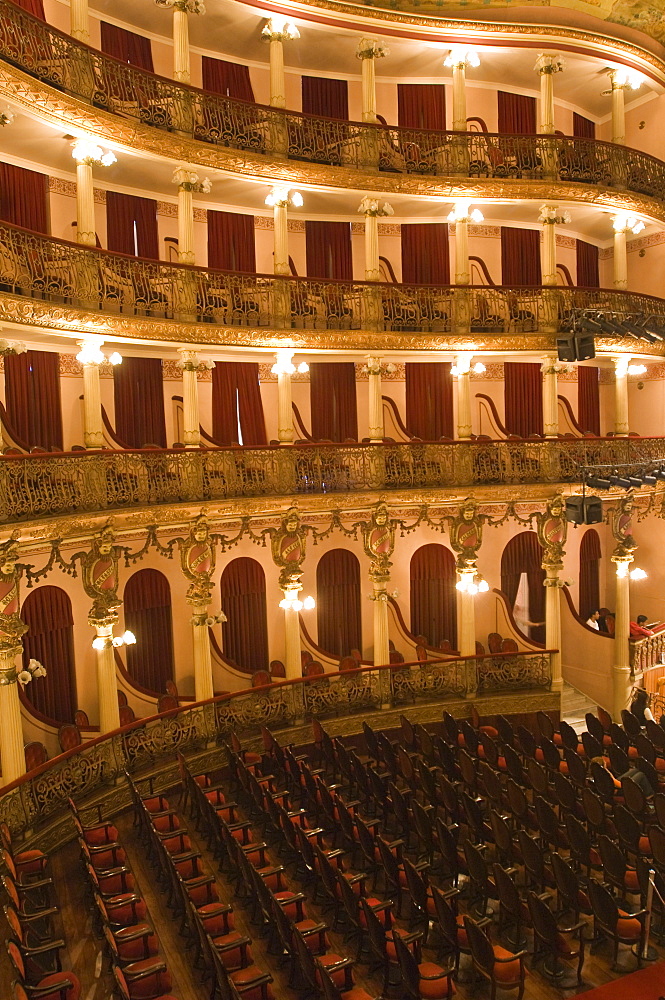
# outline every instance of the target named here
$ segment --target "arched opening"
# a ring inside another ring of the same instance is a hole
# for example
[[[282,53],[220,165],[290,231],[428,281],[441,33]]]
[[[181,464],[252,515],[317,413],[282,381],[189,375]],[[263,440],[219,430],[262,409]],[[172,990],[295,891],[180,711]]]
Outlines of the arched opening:
[[[412,634],[426,636],[429,646],[437,646],[444,640],[449,640],[453,649],[457,648],[456,607],[456,579],[455,560],[451,551],[441,544],[432,543],[422,546],[414,552],[410,564],[410,617]]]
[[[319,646],[331,655],[341,657],[349,655],[353,649],[362,650],[361,604],[360,595],[360,567],[357,557],[346,549],[336,549],[328,552],[321,558],[317,566],[317,621]]]
[[[124,615],[126,628],[132,631],[136,637],[136,644],[126,647],[127,669],[130,676],[141,687],[157,694],[164,693],[167,680],[173,680],[174,670],[172,616],[170,585],[163,573],[153,569],[144,569],[133,574],[127,582],[124,593]]]
[[[221,606],[228,620],[222,625],[224,655],[244,672],[267,670],[269,662],[265,575],[262,566],[254,559],[243,557],[232,560],[225,568],[220,581]]]
[[[513,610],[517,624],[534,642],[545,643],[545,590],[544,586],[545,572],[542,568],[542,549],[534,532],[528,531],[514,536],[504,548],[501,559],[501,588],[507,598],[509,605]]]
[[[23,665],[26,669],[31,658],[42,663],[47,672],[45,677],[35,679],[25,687],[25,695],[35,709],[47,717],[61,723],[72,723],[77,706],[72,607],[67,593],[59,587],[43,586],[31,592],[23,603],[21,615],[29,630],[23,638]]]
[[[588,529],[581,540],[579,559],[579,616],[586,622],[592,612],[599,609],[600,603],[600,587],[599,583],[601,551],[599,535],[595,529]]]

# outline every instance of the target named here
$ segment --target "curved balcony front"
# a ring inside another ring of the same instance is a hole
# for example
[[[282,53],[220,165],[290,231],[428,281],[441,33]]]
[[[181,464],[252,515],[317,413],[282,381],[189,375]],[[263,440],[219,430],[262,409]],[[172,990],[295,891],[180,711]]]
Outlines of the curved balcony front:
[[[490,198],[553,198],[591,203],[612,209],[631,209],[665,221],[665,163],[651,155],[613,143],[555,135],[510,135],[479,132],[435,132],[314,117],[208,93],[133,67],[75,40],[5,0],[0,0],[0,89],[20,105],[69,129],[77,127],[104,140],[152,154],[275,182],[320,185],[426,196]]]
[[[457,487],[486,487],[537,484],[580,483],[580,468],[597,465],[635,467],[636,472],[665,454],[664,438],[603,438],[502,440],[479,439],[451,442],[304,444],[287,447],[141,450],[5,455],[0,463],[0,524],[36,520],[56,515],[128,510],[162,505],[318,495],[337,497],[369,491],[397,490],[414,499],[417,493]]]
[[[0,320],[67,332],[193,343],[275,348],[281,346],[353,350],[399,349],[552,350],[557,334],[582,327],[594,331],[599,349],[662,354],[665,335],[665,299],[609,289],[561,287],[443,286],[330,280],[228,272],[136,258],[48,237],[0,223]]]

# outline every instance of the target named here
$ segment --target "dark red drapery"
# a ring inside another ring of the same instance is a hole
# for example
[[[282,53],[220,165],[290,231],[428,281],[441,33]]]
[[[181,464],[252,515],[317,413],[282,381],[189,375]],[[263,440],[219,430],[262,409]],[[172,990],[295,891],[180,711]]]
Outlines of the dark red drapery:
[[[576,242],[576,256],[577,286],[582,287],[600,287],[599,274],[599,258],[598,247],[587,242],[578,239]]]
[[[10,430],[14,431],[20,442],[31,447],[37,446],[48,450],[52,448],[62,450],[63,444],[60,384],[59,355],[54,352],[28,351],[22,354],[6,356],[4,360],[5,382],[5,402]]]
[[[302,76],[301,81],[302,103],[302,112],[306,114],[344,120],[348,120],[348,86],[346,80],[329,79],[317,77]]]
[[[174,670],[172,615],[170,585],[165,575],[154,569],[143,569],[129,577],[123,594],[125,626],[136,636],[136,643],[126,647],[127,671],[139,686],[157,694],[165,693],[166,681],[173,680]]]
[[[450,284],[448,225],[444,223],[432,224],[402,224],[401,232],[402,283],[446,285]]]
[[[498,132],[502,134],[531,135],[537,132],[536,99],[532,97],[517,94],[498,91]]]
[[[600,435],[599,371],[597,367],[593,366],[579,365],[577,370],[578,374],[578,422],[583,431]]]
[[[123,62],[153,73],[153,64],[150,39],[121,27],[101,21],[101,51]]]
[[[544,586],[545,572],[541,567],[542,551],[536,532],[526,531],[515,536],[506,544],[501,559],[501,589],[506,596],[510,607],[514,608],[522,574],[526,573],[527,577],[529,600],[528,612],[530,621],[543,622],[545,617],[545,590]],[[545,642],[545,626],[535,626],[529,628],[530,637],[536,642]]]
[[[108,191],[106,197],[107,235],[107,246],[109,250],[135,256],[138,250],[138,257],[159,260],[159,246],[157,216],[157,204],[155,200]]]
[[[212,372],[212,419],[213,427],[212,436],[220,444],[237,444],[241,435],[243,445],[255,447],[265,445],[267,441],[259,378],[259,367],[257,363],[216,362],[215,367]]]
[[[583,536],[580,547],[579,562],[579,614],[583,621],[587,620],[592,612],[598,610],[600,606],[599,563],[601,556],[600,537],[594,529],[588,529]]]
[[[13,0],[16,5],[34,16],[43,20],[45,20],[45,14],[43,4],[43,0]]]
[[[405,367],[406,375],[406,426],[410,434],[427,441],[437,441],[442,437],[452,438],[454,434],[453,409],[453,387],[450,373],[451,363],[407,363]]]
[[[357,412],[355,374],[355,366],[351,361],[338,363],[310,363],[310,389],[312,436],[315,440],[342,442],[349,440],[357,440]]]
[[[410,561],[410,599],[411,631],[413,635],[422,635],[426,637],[430,646],[438,646],[440,642],[447,639],[455,649],[457,644],[456,615],[456,572],[454,555],[445,546],[438,544],[426,544],[415,551]]]
[[[358,560],[352,552],[342,549],[335,549],[328,552],[318,561],[316,578],[317,584],[317,613],[318,645],[331,655],[341,657],[349,655],[353,649],[362,650],[360,579],[360,568]]]
[[[308,277],[349,281],[353,280],[352,248],[350,223],[341,222],[324,222],[307,220],[305,224],[306,242],[306,269]]]
[[[265,574],[260,564],[254,559],[243,557],[232,560],[225,568],[221,576],[220,589],[221,607],[228,619],[222,626],[224,655],[244,671],[267,670],[269,662]]]
[[[29,630],[23,638],[23,666],[26,670],[30,659],[35,659],[45,667],[47,676],[33,679],[24,689],[26,697],[37,710],[47,717],[61,723],[73,723],[77,703],[73,632],[73,617],[70,599],[63,589],[53,586],[42,586],[31,592],[22,604],[21,615]]]
[[[49,209],[48,178],[45,174],[9,164],[0,163],[0,219],[7,223],[49,235]]]
[[[501,252],[502,284],[508,286],[539,286],[542,282],[540,256],[540,234],[538,230],[523,229],[510,227],[501,227]]]
[[[523,363],[504,363],[505,425],[507,432],[525,438],[531,435],[543,433],[542,393],[542,377],[539,364]]]
[[[446,115],[445,84],[398,84],[398,125],[404,128],[446,131]]]
[[[217,269],[256,273],[254,225],[254,216],[242,214],[208,210],[207,215],[208,250],[208,267]]]
[[[248,66],[210,57],[202,56],[202,78],[203,90],[209,92],[247,101],[254,102],[254,94],[250,78]]]
[[[595,123],[587,118],[575,112],[573,114],[573,136],[575,137],[595,140]]]
[[[140,448],[146,445],[155,445],[166,448],[166,429],[165,425],[162,363],[160,359],[129,357],[125,356],[121,365],[115,366],[113,371],[114,387],[115,429],[117,436],[131,448]]]

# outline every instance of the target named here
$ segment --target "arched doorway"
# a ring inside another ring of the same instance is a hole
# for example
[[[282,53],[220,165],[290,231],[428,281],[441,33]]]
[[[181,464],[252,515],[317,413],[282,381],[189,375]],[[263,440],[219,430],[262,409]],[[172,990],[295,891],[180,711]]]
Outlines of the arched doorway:
[[[224,655],[244,672],[267,670],[269,662],[265,575],[262,566],[255,560],[244,556],[233,560],[225,567],[220,582],[221,606],[227,618],[222,627]]]
[[[579,614],[583,621],[586,621],[594,610],[598,610],[600,603],[600,587],[599,583],[601,550],[599,536],[596,530],[588,529],[583,536],[580,547],[579,562]]]
[[[360,597],[360,567],[357,557],[346,549],[336,549],[328,552],[321,558],[317,566],[317,621],[319,646],[331,655],[341,657],[349,655],[353,649],[362,650],[361,602]]]
[[[426,636],[429,646],[437,646],[444,640],[449,640],[454,650],[457,645],[456,597],[456,579],[455,560],[451,551],[441,544],[432,543],[422,546],[414,552],[410,564],[410,625],[412,634]]]
[[[534,532],[526,531],[514,536],[504,548],[501,560],[501,588],[507,598],[509,606],[513,609],[518,626],[535,642],[545,643],[545,590],[544,586],[545,572],[541,567],[543,551]]]
[[[157,694],[164,693],[166,682],[173,679],[174,671],[172,618],[170,585],[165,575],[155,569],[144,569],[133,574],[127,582],[124,593],[124,610],[125,626],[136,635],[136,644],[126,647],[127,671],[140,687]]]
[[[35,709],[47,717],[61,723],[73,723],[77,705],[72,606],[66,591],[54,586],[42,586],[31,592],[22,604],[21,615],[29,630],[23,638],[23,665],[26,669],[31,658],[43,664],[47,672],[45,677],[35,679],[24,688],[25,695]]]

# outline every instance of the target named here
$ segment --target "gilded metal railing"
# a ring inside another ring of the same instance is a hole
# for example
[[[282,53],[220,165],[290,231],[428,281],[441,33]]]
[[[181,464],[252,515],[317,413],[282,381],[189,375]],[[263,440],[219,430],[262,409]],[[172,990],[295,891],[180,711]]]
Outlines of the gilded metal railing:
[[[308,116],[212,94],[168,80],[124,63],[79,42],[5,0],[0,0],[0,58],[50,85],[105,110],[167,132],[174,132],[219,146],[293,159],[353,168],[376,168],[393,173],[476,178],[520,178],[596,184],[660,198],[665,198],[665,163],[644,153],[608,143],[570,137],[546,136],[516,136],[481,133],[432,132]]]
[[[192,752],[221,745],[232,730],[245,737],[257,736],[261,725],[277,730],[315,718],[344,715],[363,715],[369,711],[404,706],[420,698],[430,701],[459,697],[483,691],[548,690],[551,680],[551,653],[548,649],[507,655],[501,654],[362,669],[315,678],[284,682],[227,695],[144,719],[84,744],[54,759],[0,791],[0,818],[18,835],[64,816],[68,796],[76,799],[113,788],[125,771],[134,772],[173,760],[176,752]]]
[[[69,513],[110,510],[186,502],[215,501],[247,497],[285,497],[300,494],[330,494],[382,489],[416,490],[475,485],[580,482],[580,468],[591,465],[634,464],[636,471],[652,459],[663,457],[664,438],[585,438],[558,440],[481,440],[446,442],[307,444],[288,447],[141,450],[5,455],[0,460],[0,524]]]
[[[516,333],[568,331],[582,317],[637,324],[648,320],[648,327],[665,336],[665,299],[631,292],[597,289],[490,286],[464,287],[342,281],[229,272],[131,257],[45,236],[0,222],[0,292],[96,311],[235,327],[318,330],[417,331],[423,333]]]
[[[632,674],[642,673],[649,670],[662,662],[665,651],[665,630],[652,635],[634,639],[630,643],[630,664]]]

